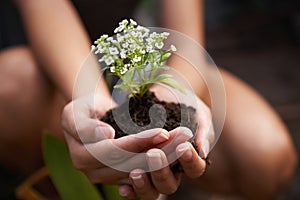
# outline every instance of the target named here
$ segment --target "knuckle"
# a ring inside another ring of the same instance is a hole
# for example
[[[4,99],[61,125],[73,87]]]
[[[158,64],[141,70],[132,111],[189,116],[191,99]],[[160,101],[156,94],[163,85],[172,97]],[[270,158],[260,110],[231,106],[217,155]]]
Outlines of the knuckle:
[[[178,188],[179,187],[175,184],[170,184],[169,183],[168,188],[164,189],[166,190],[161,192],[161,193],[166,195],[170,195],[176,192]]]
[[[204,168],[204,170],[200,170],[190,173],[186,173],[186,176],[192,179],[195,179],[200,177],[204,174],[205,170]]]
[[[72,159],[73,166],[74,166],[77,170],[84,171],[88,168],[78,159]]]
[[[83,162],[81,154],[79,154],[79,153],[75,151],[70,153],[73,166],[78,170],[82,171],[86,171],[88,169],[87,165]]]
[[[68,104],[65,106],[64,106],[62,114],[64,116],[68,116],[71,112],[72,114],[72,106],[73,108],[72,103],[70,103]]]
[[[62,114],[62,126],[64,129],[68,129],[70,126],[70,121],[72,121],[73,114],[72,116],[71,112],[72,114],[72,108],[71,104],[66,105],[63,109]]]
[[[97,176],[92,173],[86,173],[87,178],[93,183],[103,183],[104,180],[99,176]]]

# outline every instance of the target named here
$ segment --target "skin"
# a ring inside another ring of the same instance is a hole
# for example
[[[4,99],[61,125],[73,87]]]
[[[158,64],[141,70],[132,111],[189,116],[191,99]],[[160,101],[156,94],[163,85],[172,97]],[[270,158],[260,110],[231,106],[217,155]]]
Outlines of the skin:
[[[6,84],[0,84],[0,128],[0,162],[26,176],[42,165],[40,146],[41,133],[46,128],[68,143],[74,166],[84,172],[94,182],[116,184],[120,185],[120,194],[129,198],[138,196],[144,199],[155,199],[161,194],[170,194],[176,191],[180,183],[182,175],[174,174],[167,165],[150,173],[150,180],[143,170],[137,167],[127,174],[108,167],[94,158],[84,146],[82,142],[88,142],[91,147],[99,152],[107,150],[109,141],[121,148],[134,152],[145,152],[147,166],[157,168],[157,160],[167,164],[165,153],[158,148],[179,139],[179,144],[170,148],[179,156],[179,161],[191,183],[202,189],[223,194],[232,194],[251,199],[265,199],[277,194],[280,189],[286,185],[292,174],[296,163],[295,151],[287,130],[281,120],[265,100],[260,97],[254,90],[226,71],[221,70],[226,90],[227,111],[224,129],[220,139],[210,155],[213,165],[207,169],[204,159],[205,153],[199,155],[187,140],[190,138],[185,129],[179,129],[169,132],[148,130],[152,136],[147,139],[133,135],[113,141],[114,131],[107,125],[94,117],[101,117],[105,111],[115,106],[104,84],[101,80],[96,90],[96,101],[99,105],[95,108],[88,97],[93,88],[74,94],[73,87],[82,62],[90,52],[90,42],[75,10],[68,1],[54,0],[26,0],[14,0],[24,22],[30,46],[14,47],[0,51],[1,80]],[[202,30],[201,2],[197,1],[164,0],[162,4],[163,12],[162,18],[165,27],[187,34],[203,45],[204,39]],[[193,76],[193,69],[182,59],[173,57],[169,64],[184,75],[193,87],[201,106],[199,110],[206,110],[202,119],[209,128],[211,121],[209,94],[201,77]],[[211,133],[206,128],[198,130],[196,140],[198,149],[201,153],[204,139],[210,138]],[[76,128],[73,105],[78,104],[78,109],[83,112],[78,118],[84,122]],[[97,78],[93,70],[88,76],[95,82]],[[167,99],[161,88],[152,88],[161,92],[160,98]],[[25,95],[21,95],[24,88],[28,88]],[[54,16],[51,10],[57,10]],[[61,129],[61,120],[65,135]],[[71,102],[73,94],[75,99]],[[59,34],[53,34],[53,30]],[[254,177],[260,177],[259,181]]]

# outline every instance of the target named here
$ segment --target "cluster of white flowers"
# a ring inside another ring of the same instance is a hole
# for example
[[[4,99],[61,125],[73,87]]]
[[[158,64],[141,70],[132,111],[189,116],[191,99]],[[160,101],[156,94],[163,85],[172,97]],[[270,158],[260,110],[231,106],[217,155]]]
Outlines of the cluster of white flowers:
[[[135,83],[127,87],[137,87],[140,91],[139,87],[143,87],[143,84],[148,84],[152,82],[155,77],[158,73],[160,69],[165,69],[164,63],[171,54],[172,51],[176,51],[175,45],[171,45],[167,50],[163,50],[164,45],[164,41],[169,36],[169,32],[156,33],[158,32],[151,32],[149,29],[139,25],[133,20],[124,19],[114,31],[115,35],[114,36],[102,35],[99,39],[95,41],[95,47],[93,44],[92,48],[95,54],[99,55],[99,62],[105,65],[104,69],[109,69],[110,72],[126,80],[124,77],[128,71],[135,71],[130,74],[131,78],[130,81],[133,82],[133,76],[139,74],[140,84]],[[145,68],[150,65],[150,70],[148,67],[148,72]],[[130,88],[131,92],[134,89]]]
[[[171,45],[169,49],[164,52],[162,49],[164,45],[164,41],[170,34],[166,32],[160,33],[152,32],[151,34],[149,29],[139,25],[133,20],[131,18],[129,21],[125,19],[119,23],[119,26],[114,30],[115,36],[111,37],[105,34],[100,37],[95,43],[96,46],[91,47],[95,50],[95,54],[99,54],[100,56],[99,62],[104,63],[109,68],[111,72],[123,74],[127,71],[133,67],[138,67],[150,65],[158,65],[162,64],[161,59],[162,55],[171,55],[170,52],[176,50],[175,46]]]

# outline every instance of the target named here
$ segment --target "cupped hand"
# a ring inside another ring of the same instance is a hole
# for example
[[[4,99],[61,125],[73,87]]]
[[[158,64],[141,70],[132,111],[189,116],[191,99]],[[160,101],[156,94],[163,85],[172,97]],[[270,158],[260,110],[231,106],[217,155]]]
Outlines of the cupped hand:
[[[173,170],[173,163],[170,164],[170,156],[172,158],[174,153],[179,159],[175,162],[179,162],[183,173],[190,178],[199,178],[204,172],[206,168],[206,164],[205,160],[201,158],[196,150],[188,140],[192,138],[191,130],[183,127],[179,127],[169,132],[170,136],[169,140],[157,146],[163,145],[163,148],[153,148],[147,151],[146,156],[149,172],[142,169],[136,169],[131,171],[129,176],[130,178],[130,184],[121,184],[119,190],[120,195],[129,198],[140,197],[141,199],[152,200],[157,199],[160,194],[166,194],[168,195],[174,193],[178,188],[180,184],[182,174],[178,170]],[[173,147],[174,152],[166,154],[164,147],[168,146],[168,152],[172,152],[169,150]]]
[[[62,124],[65,134],[66,143],[67,143],[74,166],[85,173],[91,181],[95,183],[114,184],[130,184],[129,176],[129,172],[136,168],[144,168],[147,164],[145,154],[146,151],[168,140],[170,136],[168,132],[160,128],[144,131],[140,133],[126,136],[118,139],[114,139],[114,129],[109,125],[99,120],[107,110],[117,105],[108,97],[92,94],[75,100],[69,103],[64,109],[62,116]]]
[[[187,89],[185,90],[186,94],[183,94],[175,90],[168,87],[162,85],[156,84],[150,88],[155,94],[159,100],[169,102],[182,103],[195,108],[196,110],[195,120],[197,123],[197,128],[194,134],[193,143],[194,146],[199,153],[199,155],[202,159],[206,158],[210,150],[210,144],[214,142],[215,136],[212,120],[212,117],[210,109],[202,100],[191,91]]]
[[[214,132],[212,124],[212,119],[210,110],[199,97],[193,96],[195,102],[194,106],[196,109],[196,118],[198,125],[192,141],[188,140],[193,136],[188,137],[188,132],[191,130],[181,127],[169,132],[170,136],[169,140],[158,146],[160,148],[154,148],[147,151],[147,163],[151,173],[147,173],[142,169],[138,168],[130,172],[130,177],[131,185],[120,185],[120,194],[128,198],[139,197],[143,199],[150,199],[148,200],[156,199],[161,194],[172,194],[178,189],[181,175],[175,171],[173,171],[169,161],[174,161],[174,154],[175,154],[183,173],[188,177],[193,179],[201,177],[206,168],[206,162],[205,160],[210,150],[210,143],[212,143],[214,138]],[[160,100],[164,100],[168,102],[179,102],[178,98],[174,98],[174,93],[170,90],[160,86],[156,86],[150,89],[152,89]],[[185,139],[182,139],[183,135],[187,135]]]

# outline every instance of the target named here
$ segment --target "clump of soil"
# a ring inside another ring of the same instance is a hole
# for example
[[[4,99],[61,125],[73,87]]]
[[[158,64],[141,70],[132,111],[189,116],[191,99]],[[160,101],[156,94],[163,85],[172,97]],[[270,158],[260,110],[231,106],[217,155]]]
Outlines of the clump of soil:
[[[116,133],[114,138],[119,138],[128,135],[128,133],[133,134],[140,132],[147,129],[156,128],[163,128],[170,131],[180,126],[184,126],[190,129],[194,134],[197,127],[197,123],[194,118],[196,111],[193,107],[184,105],[183,103],[177,103],[161,101],[157,98],[153,92],[149,91],[141,97],[131,98],[119,106],[113,109],[108,111],[104,117],[100,120],[109,124],[114,128]],[[130,123],[128,123],[128,109],[132,121],[139,126],[134,126]],[[114,115],[118,117],[118,118],[116,123]],[[117,125],[119,124],[121,128]]]

